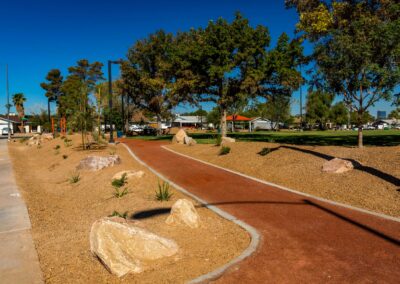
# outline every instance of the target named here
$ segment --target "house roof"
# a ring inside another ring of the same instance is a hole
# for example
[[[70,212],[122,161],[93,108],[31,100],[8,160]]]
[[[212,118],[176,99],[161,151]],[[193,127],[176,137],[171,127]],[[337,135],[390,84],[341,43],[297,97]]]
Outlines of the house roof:
[[[269,121],[271,120],[260,117],[253,117],[252,119],[251,117],[251,122],[260,121],[271,122]]]
[[[205,116],[201,117],[202,116],[184,116],[178,115],[174,120],[174,122],[191,123],[203,123],[207,122],[207,120]]]
[[[9,117],[9,121],[13,123],[21,123],[21,119],[18,116],[14,115],[10,115]],[[8,121],[7,115],[0,115],[0,119],[3,120]]]
[[[240,115],[230,115],[228,116],[227,116],[226,120],[229,121],[251,121],[251,119]]]

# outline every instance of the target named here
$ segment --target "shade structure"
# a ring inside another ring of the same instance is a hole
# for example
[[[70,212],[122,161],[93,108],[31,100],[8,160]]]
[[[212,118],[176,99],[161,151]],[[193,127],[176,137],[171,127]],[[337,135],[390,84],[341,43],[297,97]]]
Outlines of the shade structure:
[[[226,120],[229,121],[251,121],[251,118],[249,118],[239,115],[231,115],[227,116]]]

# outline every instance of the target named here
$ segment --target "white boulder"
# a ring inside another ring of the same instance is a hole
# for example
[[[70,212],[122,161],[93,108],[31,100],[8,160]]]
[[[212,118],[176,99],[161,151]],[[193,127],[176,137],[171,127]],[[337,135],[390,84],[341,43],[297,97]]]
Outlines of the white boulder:
[[[118,179],[122,178],[123,175],[126,174],[126,178],[128,179],[133,178],[140,178],[144,176],[144,172],[143,171],[125,170],[126,171],[121,171],[115,174],[112,178],[114,181],[114,179]]]
[[[186,130],[180,129],[174,136],[172,141],[173,143],[184,144],[185,142],[185,138],[188,137],[188,136],[185,131]]]
[[[121,160],[119,156],[117,155],[111,155],[106,157],[98,156],[89,156],[84,159],[80,161],[80,163],[77,168],[79,170],[88,170],[95,171],[100,170],[107,167],[113,166],[116,164],[120,164]]]
[[[169,216],[166,221],[167,224],[184,224],[190,227],[191,228],[198,228],[200,223],[200,217],[191,201],[184,199],[178,199],[173,205]]]
[[[352,170],[354,167],[352,163],[352,162],[338,158],[334,158],[324,163],[322,169],[323,172],[334,173],[343,173]]]
[[[139,273],[150,267],[152,262],[165,257],[169,257],[177,253],[179,248],[177,244],[172,240],[161,237],[141,227],[139,222],[130,221],[117,217],[107,217],[98,220],[93,223],[90,233],[90,248],[92,253],[96,255],[107,268],[112,273],[119,277],[121,277],[128,273]]]

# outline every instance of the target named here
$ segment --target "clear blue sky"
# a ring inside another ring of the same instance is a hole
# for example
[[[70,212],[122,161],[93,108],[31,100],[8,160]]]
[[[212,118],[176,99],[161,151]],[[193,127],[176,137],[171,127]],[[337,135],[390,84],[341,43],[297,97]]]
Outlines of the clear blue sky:
[[[40,85],[51,68],[59,68],[66,77],[68,67],[74,65],[77,60],[84,58],[105,63],[109,59],[124,58],[128,49],[136,41],[159,29],[163,29],[169,32],[185,31],[193,27],[206,26],[209,20],[223,17],[232,20],[235,11],[241,11],[250,21],[252,25],[263,24],[269,28],[273,44],[283,31],[293,36],[294,26],[298,19],[294,10],[285,10],[284,0],[203,0],[199,1],[177,0],[164,1],[158,0],[149,1],[125,0],[61,0],[10,0],[2,1],[0,13],[0,113],[4,113],[6,101],[4,64],[9,63],[10,93],[22,92],[27,96],[26,109],[28,113],[38,112],[40,108],[46,108],[46,99]],[[370,111],[376,116],[376,109],[391,111],[390,103],[380,103]],[[292,113],[299,113],[298,93],[295,93]],[[179,107],[177,111],[189,111],[191,108]]]

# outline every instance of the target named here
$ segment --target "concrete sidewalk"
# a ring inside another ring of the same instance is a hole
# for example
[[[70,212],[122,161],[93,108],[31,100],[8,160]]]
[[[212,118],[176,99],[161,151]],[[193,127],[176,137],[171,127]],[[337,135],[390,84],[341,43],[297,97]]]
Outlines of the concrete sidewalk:
[[[25,204],[18,190],[12,170],[11,162],[8,155],[7,143],[7,139],[1,139],[0,142],[0,282],[4,284],[25,283],[43,283],[42,276],[37,255],[30,231],[31,225],[27,209]]]

